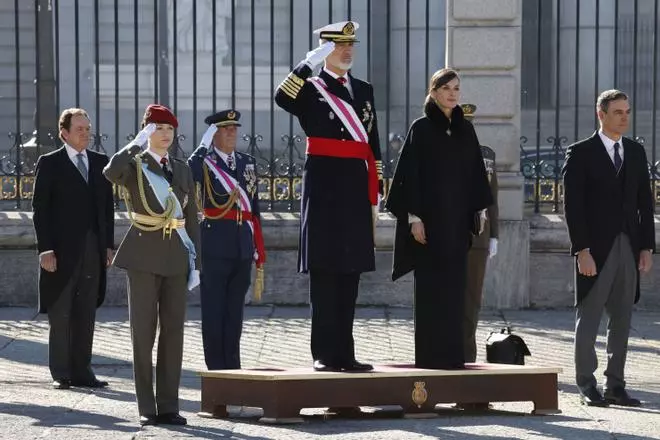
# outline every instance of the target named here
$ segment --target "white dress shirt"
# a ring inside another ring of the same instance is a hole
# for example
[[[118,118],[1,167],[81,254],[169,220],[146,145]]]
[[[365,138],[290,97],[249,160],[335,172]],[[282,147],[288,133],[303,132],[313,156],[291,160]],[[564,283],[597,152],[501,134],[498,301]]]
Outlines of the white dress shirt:
[[[165,154],[165,156],[160,156],[160,155],[153,151],[152,149],[148,148],[146,152],[151,155],[158,164],[162,167],[161,160],[164,157],[166,158],[167,162],[167,166],[168,170],[172,170],[172,168],[169,159],[168,154]]]
[[[624,150],[623,143],[621,138],[617,141],[614,140],[605,135],[601,128],[598,133],[606,149],[609,156],[614,164],[614,155],[615,153],[614,148],[614,144],[617,143],[619,144],[619,154],[623,163],[624,156]]]
[[[229,168],[228,157],[231,156],[235,167],[237,165],[236,158],[233,150],[231,153],[232,154],[228,154],[220,150],[216,147],[214,147],[215,151],[224,162]]]
[[[83,163],[89,172],[89,162],[87,154],[86,149],[84,149],[80,152],[76,150],[65,142],[64,146],[68,155],[68,156],[77,169],[78,160],[77,155],[82,152],[83,158]]]
[[[354,96],[351,84],[350,77],[348,74],[346,74],[342,76],[342,77],[346,79],[346,83],[344,85],[348,90],[351,97],[354,98]],[[336,79],[338,79],[340,76],[324,67],[323,70],[329,75]]]

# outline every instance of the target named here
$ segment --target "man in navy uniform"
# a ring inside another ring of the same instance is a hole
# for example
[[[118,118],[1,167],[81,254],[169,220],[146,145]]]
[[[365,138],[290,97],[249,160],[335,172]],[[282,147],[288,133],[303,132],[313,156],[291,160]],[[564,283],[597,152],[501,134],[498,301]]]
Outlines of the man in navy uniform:
[[[365,371],[373,369],[371,365],[358,362],[355,358],[352,331],[360,274],[375,270],[373,208],[377,208],[382,191],[382,165],[372,85],[349,74],[353,61],[353,45],[357,42],[355,32],[359,24],[349,21],[332,24],[314,31],[320,38],[320,45],[306,56],[276,89],[275,100],[280,107],[297,117],[308,138],[303,180],[298,272],[310,273],[310,297],[312,313],[311,349],[316,371]],[[312,77],[313,69],[323,61],[324,65],[317,77]]]
[[[206,365],[209,370],[240,369],[240,341],[242,330],[245,297],[251,282],[251,269],[253,260],[257,266],[257,284],[255,288],[255,297],[260,295],[265,255],[261,230],[255,157],[235,151],[240,112],[233,110],[225,110],[209,116],[204,120],[209,126],[199,146],[188,160],[197,187],[200,206],[204,216],[201,226],[202,271],[201,280],[202,333]]]

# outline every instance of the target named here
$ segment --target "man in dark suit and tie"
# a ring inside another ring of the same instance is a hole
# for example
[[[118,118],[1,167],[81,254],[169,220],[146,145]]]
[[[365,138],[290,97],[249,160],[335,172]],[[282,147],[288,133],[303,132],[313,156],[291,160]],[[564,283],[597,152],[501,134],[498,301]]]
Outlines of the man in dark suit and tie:
[[[50,328],[49,339],[49,365],[55,389],[67,389],[73,386],[98,388],[107,386],[107,382],[98,380],[91,369],[91,360],[96,309],[104,301],[106,282],[106,267],[110,265],[114,243],[114,212],[112,186],[101,173],[108,160],[107,156],[87,149],[90,138],[91,121],[83,109],[71,108],[63,111],[59,120],[60,138],[64,144],[62,148],[40,157],[37,163],[33,200],[33,217],[40,263],[39,292],[39,312],[48,314]]]
[[[652,196],[645,150],[641,144],[622,136],[629,129],[630,105],[626,94],[617,90],[607,90],[598,97],[596,108],[601,128],[589,138],[572,145],[568,149],[563,171],[565,190],[564,210],[571,242],[571,254],[575,256],[576,298],[577,309],[575,339],[576,380],[583,404],[594,406],[605,406],[612,404],[627,406],[640,406],[640,401],[629,396],[625,389],[624,370],[633,304],[639,300],[639,273],[647,273],[652,265],[652,253],[655,248],[655,235]],[[599,393],[594,373],[597,367],[595,343],[603,310],[608,314],[607,349],[608,361],[605,373],[604,396]]]

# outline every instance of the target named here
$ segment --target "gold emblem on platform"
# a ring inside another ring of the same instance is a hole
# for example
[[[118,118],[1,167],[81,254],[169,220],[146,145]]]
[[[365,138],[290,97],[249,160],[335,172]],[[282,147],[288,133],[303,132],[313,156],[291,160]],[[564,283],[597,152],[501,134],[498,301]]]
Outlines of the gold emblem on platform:
[[[417,406],[419,409],[425,403],[428,397],[428,393],[425,387],[425,382],[418,381],[414,383],[414,388],[412,392],[412,400]]]
[[[257,178],[254,164],[247,164],[244,172],[244,176],[246,183],[246,190],[253,198],[257,188]]]

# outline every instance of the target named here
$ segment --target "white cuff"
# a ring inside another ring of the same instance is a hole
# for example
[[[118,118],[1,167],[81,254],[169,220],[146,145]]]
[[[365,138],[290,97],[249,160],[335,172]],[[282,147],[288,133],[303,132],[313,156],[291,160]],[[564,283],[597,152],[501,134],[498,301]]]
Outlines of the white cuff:
[[[408,220],[409,224],[412,223],[421,222],[422,220],[418,217],[413,214],[408,213]]]
[[[44,251],[39,254],[39,258],[40,257],[44,255],[54,253],[54,250],[46,250],[48,251]]]

